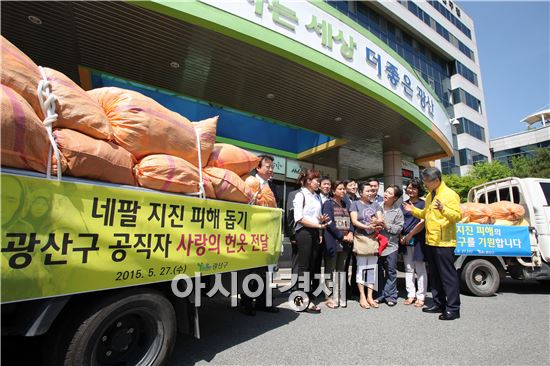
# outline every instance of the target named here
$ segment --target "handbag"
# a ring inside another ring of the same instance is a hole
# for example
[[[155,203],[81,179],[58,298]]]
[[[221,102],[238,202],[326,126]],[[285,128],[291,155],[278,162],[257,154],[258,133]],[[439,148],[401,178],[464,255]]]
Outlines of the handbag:
[[[388,246],[389,242],[388,238],[387,238],[383,235],[379,233],[376,236],[377,241],[379,242],[378,254],[380,257],[387,246]]]
[[[353,241],[353,252],[358,256],[367,256],[378,255],[379,243],[376,239],[366,235],[355,233]]]

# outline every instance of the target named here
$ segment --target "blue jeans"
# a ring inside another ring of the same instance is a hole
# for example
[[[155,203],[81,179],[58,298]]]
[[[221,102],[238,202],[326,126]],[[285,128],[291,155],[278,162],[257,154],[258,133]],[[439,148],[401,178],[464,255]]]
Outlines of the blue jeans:
[[[398,293],[397,288],[397,268],[396,270],[397,262],[398,252],[397,250],[392,253],[386,256],[380,256],[378,260],[379,278],[378,289],[378,300],[382,300],[394,302],[397,302]]]

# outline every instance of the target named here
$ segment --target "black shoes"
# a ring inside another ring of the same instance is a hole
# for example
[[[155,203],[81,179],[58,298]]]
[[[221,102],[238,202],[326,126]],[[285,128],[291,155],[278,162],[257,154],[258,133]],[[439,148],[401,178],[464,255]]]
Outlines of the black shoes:
[[[444,313],[444,310],[440,307],[436,305],[434,305],[430,307],[424,307],[422,310],[423,312],[428,313]]]
[[[280,309],[274,306],[270,306],[270,307],[257,308],[256,310],[270,313],[278,313]]]
[[[458,319],[460,318],[460,314],[459,312],[455,312],[445,311],[439,316],[439,320],[453,320]]]
[[[257,314],[253,305],[241,305],[240,310],[242,313],[248,316],[254,316]]]
[[[426,313],[441,313],[441,315],[439,315],[439,320],[454,320],[460,318],[460,313],[459,311],[455,312],[447,311],[436,305],[432,305],[434,306],[422,308],[424,309],[421,310]]]
[[[392,301],[386,301],[386,304],[390,307],[392,307],[396,305],[396,302]]]

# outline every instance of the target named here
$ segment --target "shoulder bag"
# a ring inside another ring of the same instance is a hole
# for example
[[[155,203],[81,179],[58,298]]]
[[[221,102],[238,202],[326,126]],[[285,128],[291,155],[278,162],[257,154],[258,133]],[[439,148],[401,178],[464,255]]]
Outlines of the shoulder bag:
[[[358,256],[369,256],[378,255],[379,247],[379,242],[374,238],[370,236],[362,234],[356,233],[355,232],[353,242],[353,252]]]

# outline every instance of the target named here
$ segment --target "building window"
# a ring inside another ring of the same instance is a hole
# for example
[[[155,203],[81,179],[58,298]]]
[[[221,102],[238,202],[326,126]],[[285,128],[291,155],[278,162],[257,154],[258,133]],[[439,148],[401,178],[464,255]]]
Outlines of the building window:
[[[470,149],[466,148],[459,150],[459,154],[460,164],[462,166],[469,165],[473,165],[479,162],[484,162],[488,161],[488,157],[482,154]]]
[[[458,119],[459,123],[457,127],[457,134],[465,133],[470,135],[480,140],[485,142],[485,133],[484,128],[475,123],[468,119],[462,117]]]
[[[460,50],[464,54],[475,62],[473,51],[455,37],[443,26],[437,22],[424,11],[420,8],[412,1],[407,1],[405,2],[401,1],[399,2],[418,18],[432,28],[436,30],[436,32]],[[439,4],[444,11],[449,12],[449,18],[444,14],[449,20],[471,39],[471,32],[465,27],[461,27],[462,23],[447,10],[436,1],[434,3]],[[467,29],[466,33],[463,28]],[[433,6],[438,10],[437,6]]]
[[[454,173],[453,169],[457,167],[454,156],[453,157],[446,159],[442,159],[441,162],[441,168],[442,174],[451,175],[449,174],[454,174]]]
[[[481,101],[476,98],[472,95],[460,88],[452,90],[452,104],[464,103],[473,109],[482,114]]]
[[[477,74],[476,74],[461,63],[459,61],[455,60],[451,65],[451,75],[459,74],[475,85],[478,86],[478,81]]]
[[[364,2],[354,2],[356,9],[356,13],[350,15],[346,1],[329,1],[328,3],[340,11],[353,19],[363,27],[371,32],[395,51],[409,63],[425,81],[431,85],[439,99],[446,108],[450,106],[449,100],[445,96],[443,86],[450,76],[448,65],[448,61],[432,50],[419,40],[415,39],[411,34],[380,14],[373,8]],[[412,2],[406,1],[400,1],[405,7],[409,7],[416,13],[425,14],[417,5]],[[435,29],[435,23],[431,24]]]
[[[503,164],[507,165],[511,167],[513,158],[523,156],[528,157],[532,157],[537,149],[541,148],[550,147],[550,140],[542,142],[504,150],[497,151],[492,154],[494,159],[499,161]]]
[[[438,1],[427,1],[433,7],[439,12],[453,24],[464,34],[471,39],[471,30],[467,27],[444,6]],[[455,8],[458,17],[460,17],[461,13],[459,8]]]

